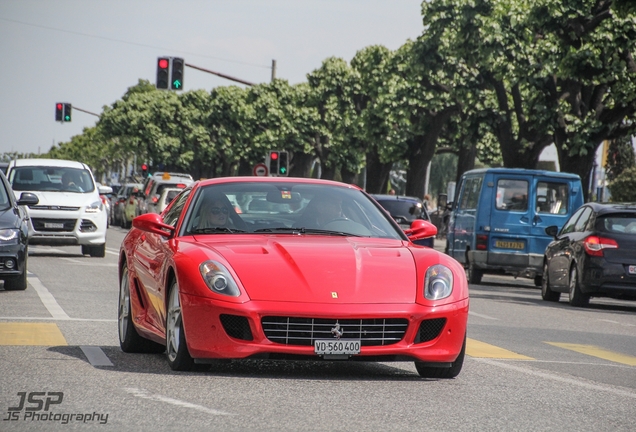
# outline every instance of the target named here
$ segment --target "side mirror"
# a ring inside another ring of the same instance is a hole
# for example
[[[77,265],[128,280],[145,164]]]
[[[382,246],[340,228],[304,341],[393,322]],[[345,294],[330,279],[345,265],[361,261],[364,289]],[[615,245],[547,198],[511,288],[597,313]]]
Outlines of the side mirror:
[[[17,201],[17,205],[22,206],[31,206],[36,205],[40,202],[39,201],[38,197],[34,194],[29,192],[23,192],[20,197]]]
[[[170,225],[164,224],[162,218],[159,214],[153,213],[147,213],[142,215],[135,217],[132,222],[133,227],[143,231],[160,235],[164,237],[170,237],[174,231],[174,227]]]
[[[437,227],[431,223],[424,220],[419,219],[412,222],[410,228],[404,231],[411,241],[417,240],[425,238],[434,237],[437,233]]]
[[[544,230],[546,234],[552,237],[556,237],[558,233],[558,227],[555,225],[551,226],[549,226],[544,229],[546,230]]]
[[[101,185],[97,187],[100,195],[106,195],[114,193],[112,187],[108,186]]]

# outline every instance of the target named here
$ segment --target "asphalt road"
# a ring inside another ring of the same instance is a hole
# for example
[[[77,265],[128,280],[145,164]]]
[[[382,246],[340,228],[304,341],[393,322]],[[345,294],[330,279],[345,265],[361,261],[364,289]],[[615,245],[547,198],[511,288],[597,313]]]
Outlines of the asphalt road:
[[[565,303],[545,303],[531,281],[485,276],[483,284],[472,286],[466,362],[460,375],[454,380],[429,380],[419,378],[412,363],[379,363],[239,361],[198,372],[178,373],[170,370],[163,355],[135,355],[122,353],[118,344],[116,315],[118,295],[117,252],[126,230],[110,227],[106,258],[83,257],[78,247],[52,248],[31,246],[29,262],[29,287],[25,292],[0,291],[0,431],[65,430],[95,430],[318,431],[549,431],[633,431],[636,412],[636,302],[593,299],[589,308],[575,309]]]

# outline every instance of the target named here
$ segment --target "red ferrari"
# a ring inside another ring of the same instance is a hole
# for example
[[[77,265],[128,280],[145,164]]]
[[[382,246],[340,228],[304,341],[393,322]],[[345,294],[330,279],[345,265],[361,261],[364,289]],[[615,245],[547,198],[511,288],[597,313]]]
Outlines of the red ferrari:
[[[196,364],[214,363],[219,360],[255,358],[302,360],[384,361],[413,361],[421,377],[454,378],[460,373],[464,360],[469,302],[468,287],[463,267],[453,259],[430,248],[414,245],[411,241],[436,235],[436,226],[420,219],[404,232],[381,206],[358,186],[313,179],[266,177],[226,177],[197,182],[182,191],[161,215],[150,213],[137,217],[122,244],[119,263],[120,288],[118,321],[120,345],[124,352],[166,352],[169,365],[173,370],[189,370]]]

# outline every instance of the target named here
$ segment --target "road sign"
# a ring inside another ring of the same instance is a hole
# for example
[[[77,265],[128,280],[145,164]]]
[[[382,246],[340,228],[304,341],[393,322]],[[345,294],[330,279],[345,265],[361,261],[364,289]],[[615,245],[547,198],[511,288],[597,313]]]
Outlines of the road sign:
[[[264,163],[259,163],[254,166],[253,171],[253,175],[256,176],[267,176],[268,174],[268,169],[266,164]]]

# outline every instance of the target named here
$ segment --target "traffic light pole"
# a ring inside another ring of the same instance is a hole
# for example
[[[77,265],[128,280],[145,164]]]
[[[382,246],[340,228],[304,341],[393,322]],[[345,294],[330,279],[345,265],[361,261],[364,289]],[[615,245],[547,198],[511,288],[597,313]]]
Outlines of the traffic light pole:
[[[233,77],[217,72],[211,70],[196,66],[191,64],[185,63],[186,66],[195,69],[205,72],[213,74],[223,78],[243,84],[250,86],[254,86],[255,84],[250,82]]]
[[[97,117],[100,117],[100,115],[89,111],[78,108],[75,106],[73,106],[72,109],[75,110],[83,112]]]

